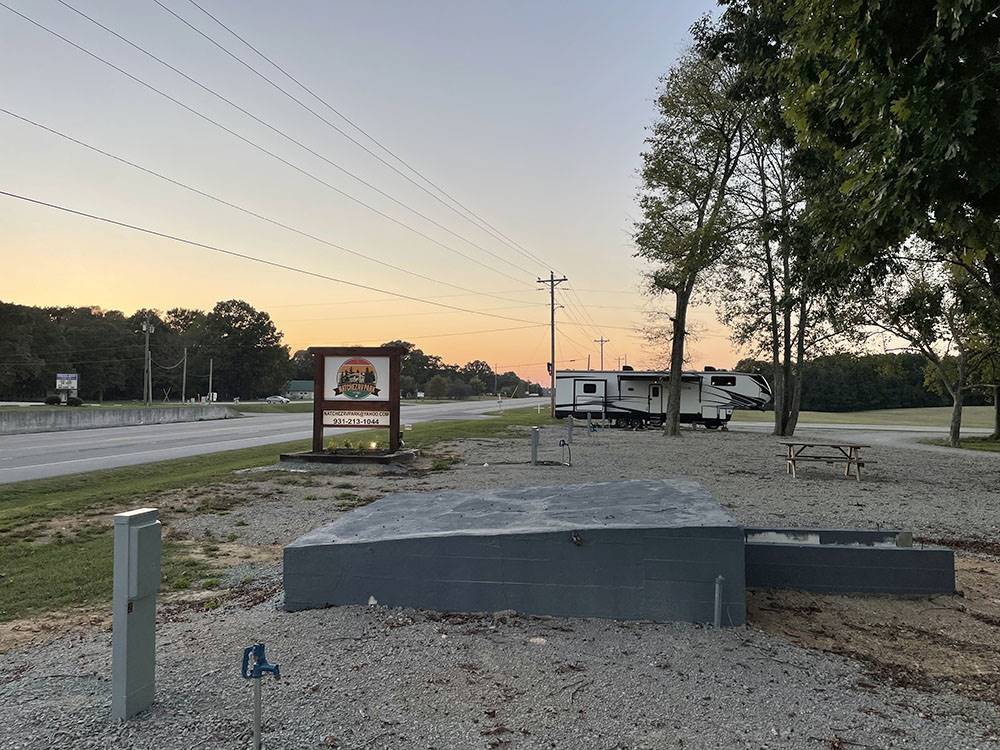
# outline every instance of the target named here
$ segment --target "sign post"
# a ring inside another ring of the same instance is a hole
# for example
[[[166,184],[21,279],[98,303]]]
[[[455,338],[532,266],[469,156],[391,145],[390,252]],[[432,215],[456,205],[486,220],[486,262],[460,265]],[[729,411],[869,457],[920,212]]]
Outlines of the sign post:
[[[312,347],[308,350],[313,354],[315,384],[312,453],[322,453],[325,427],[352,428],[374,428],[387,427],[389,431],[389,453],[396,453],[400,447],[400,365],[401,349],[393,347]]]

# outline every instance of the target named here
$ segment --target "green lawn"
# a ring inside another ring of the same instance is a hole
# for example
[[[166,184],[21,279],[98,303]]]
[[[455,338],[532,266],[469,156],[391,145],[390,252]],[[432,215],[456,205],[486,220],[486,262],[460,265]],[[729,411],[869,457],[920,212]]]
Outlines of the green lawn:
[[[280,453],[309,449],[307,440],[188,458],[18,483],[0,486],[0,622],[44,611],[105,601],[110,597],[112,568],[112,538],[109,524],[100,517],[111,511],[156,504],[156,492],[200,485],[228,478],[235,470],[275,464]],[[514,426],[544,425],[552,422],[545,411],[539,414],[531,407],[503,411],[503,415],[491,415],[484,419],[420,423],[404,433],[405,442],[412,447],[426,448],[440,442],[469,437],[494,437]],[[163,565],[165,587],[206,577],[210,573],[203,564],[184,555],[182,546],[167,545]],[[71,534],[38,540],[50,520],[68,516],[79,520],[79,528]],[[350,433],[346,438],[355,443],[386,439],[385,430],[367,430]],[[331,441],[343,444],[345,437],[338,436]]]
[[[989,452],[996,452],[1000,453],[1000,441],[990,439],[983,437],[975,437],[971,438],[964,438],[961,442],[961,448]],[[949,447],[948,441],[943,439],[935,439],[931,440],[923,441],[929,444]]]
[[[313,401],[294,401],[286,404],[241,403],[233,407],[243,413],[311,413],[313,409]]]
[[[946,430],[950,422],[951,407],[926,407],[922,408],[892,409],[841,413],[804,411],[800,415],[800,422],[831,424],[860,424],[940,427]],[[994,406],[968,406],[963,409],[963,426],[972,427],[989,428],[993,426]],[[773,413],[744,410],[735,410],[733,417],[734,422],[756,422],[773,420]]]

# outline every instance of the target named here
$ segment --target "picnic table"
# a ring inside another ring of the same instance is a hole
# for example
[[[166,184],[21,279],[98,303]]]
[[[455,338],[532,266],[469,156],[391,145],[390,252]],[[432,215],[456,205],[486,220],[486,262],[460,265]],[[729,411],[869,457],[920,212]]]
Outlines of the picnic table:
[[[852,466],[857,481],[861,481],[861,468],[865,466],[865,462],[861,456],[861,449],[870,447],[869,445],[853,443],[828,443],[793,441],[781,441],[782,445],[786,446],[786,472],[796,478],[796,464],[800,461],[821,461],[831,464],[845,462],[845,478],[851,476]],[[822,453],[812,452],[812,449],[826,450]]]

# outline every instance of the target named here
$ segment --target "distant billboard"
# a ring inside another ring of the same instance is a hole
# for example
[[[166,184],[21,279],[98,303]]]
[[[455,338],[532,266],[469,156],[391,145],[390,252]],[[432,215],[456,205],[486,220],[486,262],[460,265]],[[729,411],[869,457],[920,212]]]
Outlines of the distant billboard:
[[[56,376],[56,390],[78,390],[79,375],[75,373],[58,373]]]

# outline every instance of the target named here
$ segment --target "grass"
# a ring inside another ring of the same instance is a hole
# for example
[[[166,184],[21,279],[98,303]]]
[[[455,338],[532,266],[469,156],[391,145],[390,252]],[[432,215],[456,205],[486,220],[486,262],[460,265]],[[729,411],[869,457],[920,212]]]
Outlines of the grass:
[[[939,427],[946,430],[950,422],[951,406],[892,409],[838,413],[828,412],[802,411],[800,415],[800,422],[807,423],[834,424],[861,424]],[[994,406],[966,406],[963,410],[963,426],[968,427],[991,428],[993,424]],[[736,410],[733,415],[734,422],[757,422],[773,420],[773,413],[744,410]]]
[[[75,407],[60,405],[49,405],[40,403],[27,406],[11,405],[0,405],[0,412],[15,412],[20,411],[31,412],[65,410],[69,411],[97,409],[127,409],[160,408],[186,406],[202,406],[206,404],[185,404],[179,402],[155,402],[148,406],[140,402],[85,402],[83,406]]]
[[[280,453],[307,450],[308,440],[174,460],[5,485],[0,488],[0,622],[67,607],[107,602],[111,589],[113,538],[109,523],[99,517],[113,511],[155,503],[156,492],[200,486],[231,477],[236,470],[275,464]],[[530,407],[510,410],[483,419],[420,423],[404,435],[409,447],[427,448],[439,442],[468,438],[496,437],[512,427],[551,424],[549,416]],[[164,589],[185,589],[217,574],[210,564],[188,555],[188,545],[165,542],[162,571]],[[48,522],[65,516],[80,520],[94,516],[67,535],[59,532],[42,539]],[[352,442],[385,439],[385,431],[368,430],[350,434]],[[230,507],[229,498],[211,496],[195,512],[211,512],[221,504]],[[352,492],[344,492],[337,499],[347,506],[360,501]],[[336,485],[340,490],[354,489],[346,482]]]
[[[241,403],[233,407],[242,413],[260,413],[264,414],[295,413],[311,413],[313,410],[313,401],[294,401],[286,404]]]
[[[0,622],[54,610],[100,603],[108,601],[112,585],[113,532],[109,529],[79,536],[72,541],[37,544],[23,541],[3,543],[0,548]],[[164,542],[161,568],[163,590],[179,590],[189,588],[193,582],[209,577],[215,572],[207,562],[191,557],[177,544]]]
[[[426,422],[414,424],[412,430],[403,433],[403,439],[407,448],[426,448],[438,443],[471,438],[489,438],[498,436],[512,427],[542,426],[561,423],[550,418],[546,409],[539,414],[534,407],[522,407],[488,414],[486,419]],[[385,438],[385,430],[364,430],[334,437],[327,442],[342,447],[346,440],[354,446],[374,441],[382,442]]]
[[[1000,453],[1000,441],[984,437],[962,438],[960,447],[963,449]],[[942,439],[922,441],[929,444],[949,447],[949,441]]]

